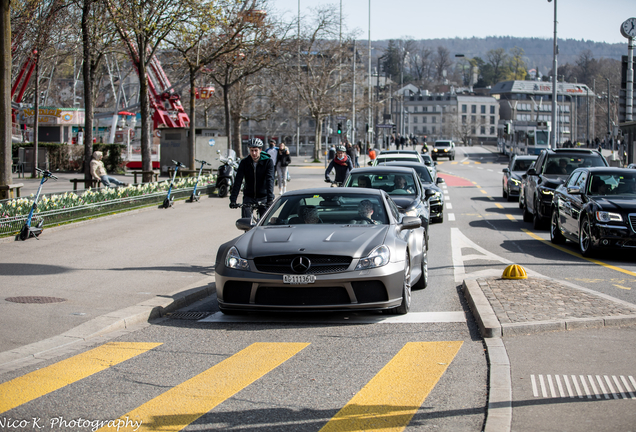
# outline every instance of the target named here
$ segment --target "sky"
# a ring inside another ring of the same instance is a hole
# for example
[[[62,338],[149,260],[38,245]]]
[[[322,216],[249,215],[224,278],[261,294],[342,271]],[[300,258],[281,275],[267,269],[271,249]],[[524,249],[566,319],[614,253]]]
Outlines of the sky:
[[[335,4],[338,11],[342,1],[343,27],[351,31],[357,29],[357,38],[367,40],[369,36],[369,3],[371,10],[371,40],[413,38],[411,39],[460,38],[499,36],[553,38],[554,28],[554,1],[557,1],[557,38],[585,40],[612,43],[624,43],[627,47],[627,40],[620,33],[620,26],[626,19],[636,16],[636,0],[554,0],[550,3],[545,0],[336,0],[300,0],[300,15],[310,15],[310,9],[318,5]],[[298,16],[299,0],[268,0],[273,10],[291,20]]]

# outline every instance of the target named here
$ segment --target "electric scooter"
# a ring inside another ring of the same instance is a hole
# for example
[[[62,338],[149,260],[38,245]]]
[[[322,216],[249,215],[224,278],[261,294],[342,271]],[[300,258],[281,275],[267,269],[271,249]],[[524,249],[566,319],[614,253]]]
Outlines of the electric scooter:
[[[172,179],[168,190],[167,195],[163,202],[163,204],[159,207],[162,208],[166,208],[166,209],[172,206],[174,202],[174,200],[171,196],[171,191],[179,168],[185,168],[185,165],[177,161],[173,160],[172,161],[175,165],[175,167]]]
[[[38,236],[42,233],[43,229],[43,220],[41,220],[35,227],[31,226],[32,219],[35,212],[40,195],[43,184],[50,178],[57,180],[58,178],[49,171],[36,168],[36,170],[42,174],[42,178],[36,195],[34,199],[33,204],[30,211],[26,221],[19,234],[18,237],[20,240],[24,241],[31,237],[38,239]]]
[[[231,189],[235,179],[236,171],[238,168],[238,164],[236,161],[236,152],[230,148],[226,156],[220,156],[218,159],[222,162],[218,169],[217,176],[216,185],[218,196],[222,198],[226,197]],[[220,154],[220,149],[216,152]]]
[[[211,167],[211,164],[206,162],[207,161],[197,160],[195,159],[196,162],[201,163],[201,165],[196,182],[195,183],[193,192],[188,200],[185,201],[190,202],[194,202],[194,201],[198,202],[200,197],[200,193],[201,192],[197,193],[197,189],[198,183],[200,179],[202,171],[205,165],[210,165]]]

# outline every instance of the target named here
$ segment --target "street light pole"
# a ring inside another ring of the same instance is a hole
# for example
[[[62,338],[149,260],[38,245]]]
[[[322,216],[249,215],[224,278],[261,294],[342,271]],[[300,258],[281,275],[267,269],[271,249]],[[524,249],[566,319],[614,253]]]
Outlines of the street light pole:
[[[368,20],[368,73],[368,124],[367,139],[367,146],[370,146],[371,144],[373,134],[372,115],[372,98],[371,75],[372,62],[371,55],[371,0],[369,0],[368,9],[369,7]]]
[[[553,50],[553,72],[552,105],[551,120],[552,124],[550,138],[552,149],[557,149],[556,135],[557,107],[557,56],[558,52],[557,37],[557,0],[554,0],[554,27]],[[552,0],[548,0],[550,3]]]

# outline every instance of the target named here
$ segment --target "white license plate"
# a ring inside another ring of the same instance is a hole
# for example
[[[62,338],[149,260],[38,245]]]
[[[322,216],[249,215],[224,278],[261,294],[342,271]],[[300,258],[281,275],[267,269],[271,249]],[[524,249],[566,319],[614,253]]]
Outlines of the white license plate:
[[[289,284],[309,284],[314,283],[316,279],[315,275],[283,275],[283,282]]]

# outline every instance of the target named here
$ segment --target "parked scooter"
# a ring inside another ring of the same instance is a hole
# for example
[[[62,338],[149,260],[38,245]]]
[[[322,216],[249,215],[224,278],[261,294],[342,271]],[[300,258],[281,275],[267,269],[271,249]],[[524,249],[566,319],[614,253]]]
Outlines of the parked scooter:
[[[42,233],[43,229],[43,218],[35,227],[31,226],[32,219],[35,212],[40,195],[43,184],[50,178],[57,180],[58,178],[49,171],[36,168],[36,170],[42,174],[42,178],[36,195],[34,199],[33,204],[30,211],[26,221],[18,236],[19,239],[23,241],[27,240],[29,238],[34,237],[38,240],[38,236]]]
[[[198,202],[200,197],[200,192],[197,192],[197,188],[202,172],[203,169],[205,165],[210,165],[211,167],[211,164],[204,161],[195,159],[196,162],[201,163],[201,167],[200,167],[197,179],[195,183],[193,191],[190,197],[187,201],[188,202]]]
[[[216,185],[218,196],[222,198],[226,197],[231,189],[234,183],[236,172],[238,168],[238,163],[236,160],[236,155],[235,150],[229,149],[226,156],[221,156],[217,159],[221,161],[221,164],[218,169]],[[217,150],[217,154],[221,154],[221,150]]]
[[[173,176],[168,190],[166,198],[165,197],[163,204],[159,207],[162,208],[166,208],[166,209],[172,206],[174,202],[174,200],[171,195],[171,191],[179,168],[185,168],[185,165],[177,161],[173,160],[172,161],[175,165]]]

